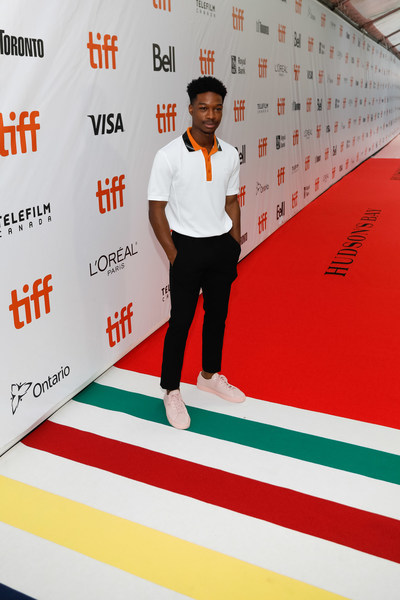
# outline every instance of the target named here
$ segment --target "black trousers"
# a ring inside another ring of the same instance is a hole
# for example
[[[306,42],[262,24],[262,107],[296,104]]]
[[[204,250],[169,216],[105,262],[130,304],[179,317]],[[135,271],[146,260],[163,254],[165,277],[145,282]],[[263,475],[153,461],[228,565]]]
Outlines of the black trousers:
[[[161,387],[168,390],[179,389],[183,361],[187,337],[194,315],[200,291],[202,288],[204,315],[202,338],[202,367],[204,371],[212,373],[221,371],[222,349],[231,285],[237,275],[237,264],[240,253],[240,244],[228,233],[218,236],[203,238],[195,238],[172,232],[173,241],[177,249],[177,255],[173,265],[170,265],[170,284],[171,312],[168,329],[165,336],[161,379]]]

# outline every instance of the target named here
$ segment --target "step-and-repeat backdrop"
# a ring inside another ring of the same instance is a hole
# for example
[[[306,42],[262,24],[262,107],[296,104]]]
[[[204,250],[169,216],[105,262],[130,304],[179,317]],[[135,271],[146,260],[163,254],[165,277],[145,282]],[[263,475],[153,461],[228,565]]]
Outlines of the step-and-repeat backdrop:
[[[0,248],[3,275],[0,296],[1,351],[0,400],[0,452],[8,447],[167,320],[169,312],[168,264],[148,225],[146,189],[155,150],[183,132],[190,123],[185,85],[199,75],[213,75],[223,80],[228,89],[219,136],[237,147],[241,160],[242,257],[345,174],[392,139],[400,131],[400,61],[314,0],[115,0],[108,2],[97,0],[0,0]]]

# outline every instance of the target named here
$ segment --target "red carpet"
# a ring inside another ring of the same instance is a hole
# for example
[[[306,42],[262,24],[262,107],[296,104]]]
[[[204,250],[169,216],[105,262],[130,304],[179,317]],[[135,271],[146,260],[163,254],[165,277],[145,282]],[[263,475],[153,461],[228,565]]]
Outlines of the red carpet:
[[[391,178],[399,168],[399,160],[370,159],[313,202],[263,243],[239,264],[239,279],[234,283],[224,351],[223,372],[249,396],[298,407],[392,427],[400,428],[400,386],[397,375],[399,356],[400,322],[398,311],[400,304],[400,182]],[[115,366],[159,376],[163,340],[166,325],[121,360]],[[201,368],[201,298],[189,338],[182,379],[193,384]]]

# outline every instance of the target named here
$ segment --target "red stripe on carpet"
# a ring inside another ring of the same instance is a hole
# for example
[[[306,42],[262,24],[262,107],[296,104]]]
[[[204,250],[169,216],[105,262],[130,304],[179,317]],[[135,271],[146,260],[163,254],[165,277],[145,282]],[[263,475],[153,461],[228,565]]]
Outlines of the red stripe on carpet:
[[[246,515],[340,544],[383,558],[400,563],[400,522],[392,519],[247,478],[110,439],[47,421],[22,441],[25,445],[176,493],[190,497]]]
[[[398,159],[374,159],[365,162],[305,208],[258,247],[239,264],[239,276],[233,286],[224,350],[223,371],[233,383],[243,389],[248,396],[297,407],[400,429],[400,379],[397,375],[399,358],[400,321],[398,317],[400,302],[400,207],[398,181],[389,180],[398,165]],[[117,367],[159,376],[165,325],[118,362]],[[380,210],[379,216],[360,246],[346,276],[325,275],[326,270],[355,230],[368,209]],[[189,337],[182,377],[183,382],[195,383],[201,364],[202,301],[200,300]]]

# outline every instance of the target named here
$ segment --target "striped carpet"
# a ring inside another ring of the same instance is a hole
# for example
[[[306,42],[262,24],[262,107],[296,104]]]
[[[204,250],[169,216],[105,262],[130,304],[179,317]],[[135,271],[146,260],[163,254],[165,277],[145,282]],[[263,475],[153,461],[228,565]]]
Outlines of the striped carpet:
[[[252,399],[240,406],[231,406],[184,383],[184,392],[194,423],[189,432],[179,432],[168,426],[160,400],[158,378],[114,367],[0,459],[0,530],[2,538],[0,580],[4,585],[39,600],[59,598],[127,598],[172,599],[186,597],[200,599],[311,599],[350,598],[356,600],[397,599],[400,580],[400,450],[397,430]]]

